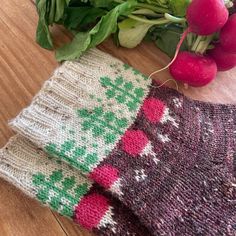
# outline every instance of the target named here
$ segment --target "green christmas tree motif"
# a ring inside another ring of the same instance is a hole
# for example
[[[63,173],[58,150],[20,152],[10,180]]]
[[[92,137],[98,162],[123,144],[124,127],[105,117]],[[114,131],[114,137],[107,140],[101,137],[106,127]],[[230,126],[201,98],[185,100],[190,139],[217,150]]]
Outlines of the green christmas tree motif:
[[[100,79],[100,83],[101,83],[103,87],[107,88],[106,95],[108,99],[115,98],[118,103],[126,105],[130,111],[135,111],[138,107],[138,106],[142,101],[143,95],[144,97],[144,92],[143,88],[139,87],[140,88],[135,87],[132,82],[125,82],[124,77],[120,76],[116,78],[114,82],[108,77],[101,77]]]
[[[72,166],[80,170],[85,173],[90,171],[90,166],[98,162],[98,157],[96,153],[87,153],[86,147],[84,146],[76,146],[76,144],[75,140],[65,140],[64,143],[59,146],[53,143],[48,144],[45,148],[45,151],[50,155],[58,157],[70,164]]]
[[[136,69],[132,67],[127,64],[124,64],[123,66],[125,70],[131,70],[134,75],[138,75],[142,77],[144,80],[148,80],[148,77],[146,76]]]
[[[123,134],[124,130],[127,126],[129,121],[125,118],[117,118],[115,114],[114,113],[109,111],[105,112],[101,106],[97,107],[92,110],[85,109],[81,109],[77,111],[78,115],[82,120],[83,118],[82,127],[83,131],[88,131],[88,130],[92,131],[93,137],[96,138],[103,138],[105,143],[108,144],[114,143],[118,136]]]
[[[89,188],[88,184],[84,183],[80,185],[76,184],[75,177],[73,176],[68,177],[64,177],[62,170],[54,170],[48,178],[43,174],[39,172],[32,177],[32,182],[37,190],[37,197],[41,202],[50,206],[54,210],[60,213],[65,216],[72,217],[73,215],[74,208],[78,203],[81,197],[88,192]]]

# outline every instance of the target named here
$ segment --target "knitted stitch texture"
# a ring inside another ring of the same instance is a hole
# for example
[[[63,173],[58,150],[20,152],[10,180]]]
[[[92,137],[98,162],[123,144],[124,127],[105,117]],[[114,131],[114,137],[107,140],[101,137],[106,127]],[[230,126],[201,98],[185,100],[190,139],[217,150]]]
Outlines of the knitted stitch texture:
[[[41,150],[35,147],[31,142],[19,135],[12,138],[8,144],[0,152],[0,176],[12,183],[19,188],[30,197],[38,199],[42,203],[48,206],[52,209],[67,217],[72,218],[74,222],[89,230],[94,232],[98,235],[150,235],[146,228],[141,225],[136,217],[126,208],[119,202],[106,193],[98,186],[91,181],[84,177],[75,170],[59,160],[48,156]]]
[[[31,106],[23,111],[11,124],[15,129],[43,148],[49,153],[60,157],[70,164],[83,172],[88,173],[96,167],[114,148],[116,144],[126,130],[133,122],[144,98],[147,95],[151,81],[136,70],[116,59],[96,49],[92,49],[79,60],[79,62],[66,62],[56,70],[50,80],[46,82],[42,90],[34,99]]]
[[[236,108],[232,105],[219,105],[199,102],[189,99],[175,91],[167,88],[157,89],[155,82],[151,86],[145,76],[114,58],[96,50],[92,50],[78,62],[67,62],[59,69],[36,97],[31,105],[20,114],[11,124],[14,129],[32,140],[50,154],[57,157],[73,166],[111,192],[132,210],[154,235],[236,235],[236,187],[235,174]]]

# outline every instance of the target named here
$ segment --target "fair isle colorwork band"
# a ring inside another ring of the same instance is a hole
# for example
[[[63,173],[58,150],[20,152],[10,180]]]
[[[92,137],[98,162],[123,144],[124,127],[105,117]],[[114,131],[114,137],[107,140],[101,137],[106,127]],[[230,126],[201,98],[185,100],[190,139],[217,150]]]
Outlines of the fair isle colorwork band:
[[[116,200],[105,194],[103,190],[84,177],[75,170],[59,160],[55,158],[49,157],[41,150],[35,147],[31,142],[19,135],[11,139],[9,143],[0,152],[0,176],[13,184],[29,196],[37,199],[42,203],[48,206],[52,209],[67,217],[72,218],[74,222],[89,230],[94,232],[98,235],[130,235],[136,236],[150,235],[145,227],[141,226],[137,218],[126,208]]]
[[[116,59],[96,49],[92,49],[81,58],[79,62],[66,62],[60,67],[55,72],[51,79],[45,83],[43,88],[33,101],[31,106],[23,111],[11,124],[14,128],[51,154],[58,156],[71,165],[85,173],[89,173],[95,167],[113,150],[116,144],[129,126],[133,123],[142,102],[148,91],[149,80],[136,70]]]
[[[208,236],[236,234],[236,135],[236,107],[232,105],[220,105],[204,103],[192,100],[171,89],[165,88],[158,89],[154,81],[151,86],[145,76],[114,58],[97,50],[92,50],[78,62],[66,62],[46,84],[30,106],[23,111],[11,124],[14,129],[30,139],[51,155],[59,158],[74,167],[111,192],[133,211],[153,235],[178,235],[189,236],[204,235]]]

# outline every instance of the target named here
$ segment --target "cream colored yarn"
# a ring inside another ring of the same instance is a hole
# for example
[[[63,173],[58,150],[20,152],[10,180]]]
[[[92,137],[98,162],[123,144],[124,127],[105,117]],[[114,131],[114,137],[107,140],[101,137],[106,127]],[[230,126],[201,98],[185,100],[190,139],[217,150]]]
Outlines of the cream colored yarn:
[[[90,172],[109,154],[125,131],[133,122],[135,118],[143,100],[148,92],[151,81],[139,72],[111,56],[96,49],[92,49],[87,53],[77,62],[66,62],[56,70],[53,76],[45,84],[30,106],[22,111],[20,115],[10,123],[11,127],[16,131],[29,139],[48,153],[58,157],[86,174]]]

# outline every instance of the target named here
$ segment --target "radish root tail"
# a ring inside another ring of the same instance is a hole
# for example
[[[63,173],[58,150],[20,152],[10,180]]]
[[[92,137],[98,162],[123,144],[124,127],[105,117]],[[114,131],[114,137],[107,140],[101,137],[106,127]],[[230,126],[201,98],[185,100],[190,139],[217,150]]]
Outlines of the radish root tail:
[[[171,81],[172,83],[173,81],[176,87],[176,90],[179,91],[179,87],[177,82],[175,82],[177,81],[173,79],[169,79],[163,82],[163,83],[158,86],[152,86],[152,85],[149,87],[159,88],[163,87],[165,84]]]
[[[154,75],[169,68],[176,59],[180,50],[181,46],[183,43],[185,39],[188,34],[189,33],[191,32],[190,28],[187,28],[184,32],[176,48],[175,54],[173,58],[169,64],[163,68],[159,70],[155,71],[154,72],[150,74],[148,78],[151,79],[153,75]]]

